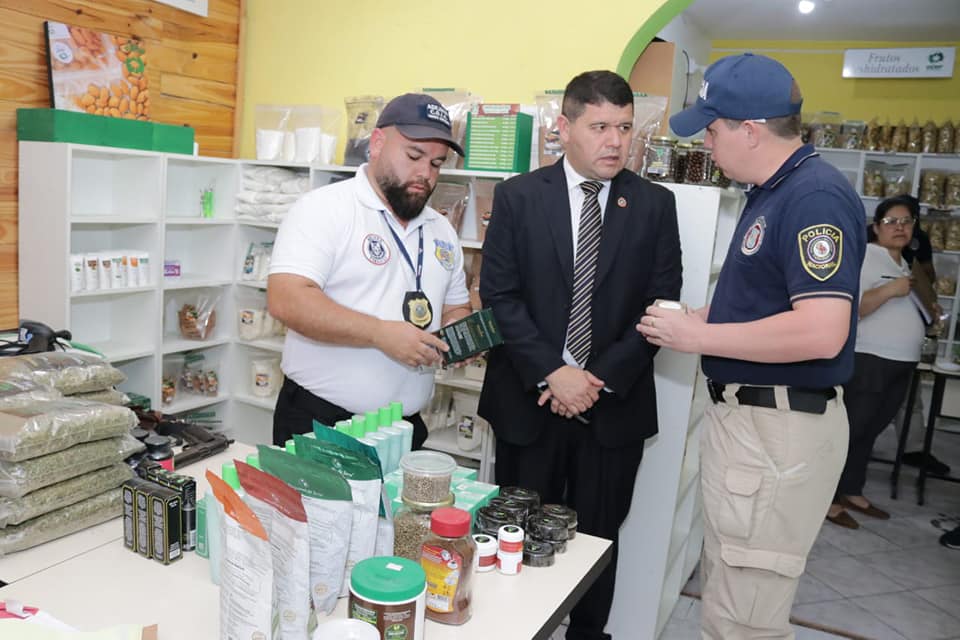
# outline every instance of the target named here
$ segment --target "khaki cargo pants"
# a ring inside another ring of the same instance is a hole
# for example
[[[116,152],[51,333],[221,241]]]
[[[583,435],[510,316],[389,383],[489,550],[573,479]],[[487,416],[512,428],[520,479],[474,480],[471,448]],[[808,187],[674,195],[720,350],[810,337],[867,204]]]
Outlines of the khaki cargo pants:
[[[724,394],[725,402],[707,406],[701,453],[701,477],[705,531],[702,571],[702,638],[711,640],[794,639],[788,619],[798,584],[806,563],[806,557],[817,536],[835,492],[846,457],[849,434],[841,387],[822,415],[789,410],[785,387],[775,387],[778,409],[739,405],[735,395],[739,385],[727,385]]]

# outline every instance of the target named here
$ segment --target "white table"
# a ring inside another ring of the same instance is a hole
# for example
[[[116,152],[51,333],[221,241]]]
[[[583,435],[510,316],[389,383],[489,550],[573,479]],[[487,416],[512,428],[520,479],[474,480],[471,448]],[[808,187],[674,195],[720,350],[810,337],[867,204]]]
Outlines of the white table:
[[[11,583],[0,589],[0,599],[12,598],[45,611],[80,630],[93,630],[124,623],[159,624],[159,640],[214,640],[219,637],[219,589],[209,581],[208,561],[188,552],[183,559],[167,566],[138,556],[123,546],[120,519],[97,526],[98,531],[83,537],[83,532],[24,552],[28,560],[17,560],[17,553],[0,561],[0,578]],[[524,567],[519,576],[506,576],[493,572],[475,575],[473,595],[473,617],[467,624],[457,627],[427,622],[425,640],[546,639],[610,561],[611,542],[579,533],[551,568]],[[198,477],[198,493],[207,486],[195,469],[218,468],[221,461],[244,457],[251,448],[236,443],[225,453],[183,470]],[[340,599],[334,617],[346,616],[347,598]],[[59,552],[55,555],[46,553],[55,545]]]

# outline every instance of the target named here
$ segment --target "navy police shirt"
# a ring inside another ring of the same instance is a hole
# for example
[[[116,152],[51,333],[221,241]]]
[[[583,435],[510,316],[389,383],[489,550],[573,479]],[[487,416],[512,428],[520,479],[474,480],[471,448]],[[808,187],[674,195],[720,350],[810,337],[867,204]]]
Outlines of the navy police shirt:
[[[736,228],[718,281],[708,317],[708,323],[741,323],[757,320],[791,310],[794,302],[817,297],[843,298],[851,302],[850,330],[842,350],[836,358],[787,363],[761,363],[711,356],[702,357],[702,367],[706,376],[717,382],[756,385],[782,385],[822,388],[844,383],[852,376],[859,300],[859,277],[866,246],[865,211],[859,198],[842,173],[819,157],[812,145],[804,145],[793,154],[767,182],[752,189],[747,195],[747,203]]]

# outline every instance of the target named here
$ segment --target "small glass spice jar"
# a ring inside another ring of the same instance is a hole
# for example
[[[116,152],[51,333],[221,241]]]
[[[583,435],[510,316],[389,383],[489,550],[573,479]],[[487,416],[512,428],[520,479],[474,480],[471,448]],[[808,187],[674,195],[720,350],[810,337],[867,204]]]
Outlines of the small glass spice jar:
[[[648,179],[656,181],[673,181],[673,159],[675,152],[675,142],[671,138],[662,136],[653,136],[645,148],[642,176]]]
[[[471,515],[466,511],[452,507],[441,507],[431,514],[431,532],[422,544],[420,563],[426,574],[427,582],[426,605],[426,617],[436,622],[454,625],[464,624],[470,619],[472,612],[472,582],[477,546],[470,534]]]

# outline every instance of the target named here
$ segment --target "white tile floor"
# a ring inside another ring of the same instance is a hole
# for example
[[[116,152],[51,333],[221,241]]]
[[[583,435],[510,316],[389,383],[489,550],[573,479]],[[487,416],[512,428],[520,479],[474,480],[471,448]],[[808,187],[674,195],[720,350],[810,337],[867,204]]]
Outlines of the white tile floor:
[[[854,531],[825,523],[811,554],[793,607],[793,620],[810,622],[849,635],[833,635],[795,624],[796,640],[818,640],[853,637],[875,640],[960,640],[960,551],[947,549],[938,544],[939,535],[960,523],[960,485],[932,480],[927,482],[925,506],[916,505],[916,470],[906,466],[901,474],[899,500],[889,499],[890,465],[871,463],[865,495],[881,508],[891,512],[891,520],[879,521],[854,513],[862,528]],[[682,597],[659,640],[699,640],[700,600]],[[936,456],[952,466],[954,475],[960,474],[960,435],[938,430],[932,448]],[[892,459],[896,444],[893,430],[889,428],[878,440],[875,455]],[[687,587],[689,593],[700,593],[696,574]]]

